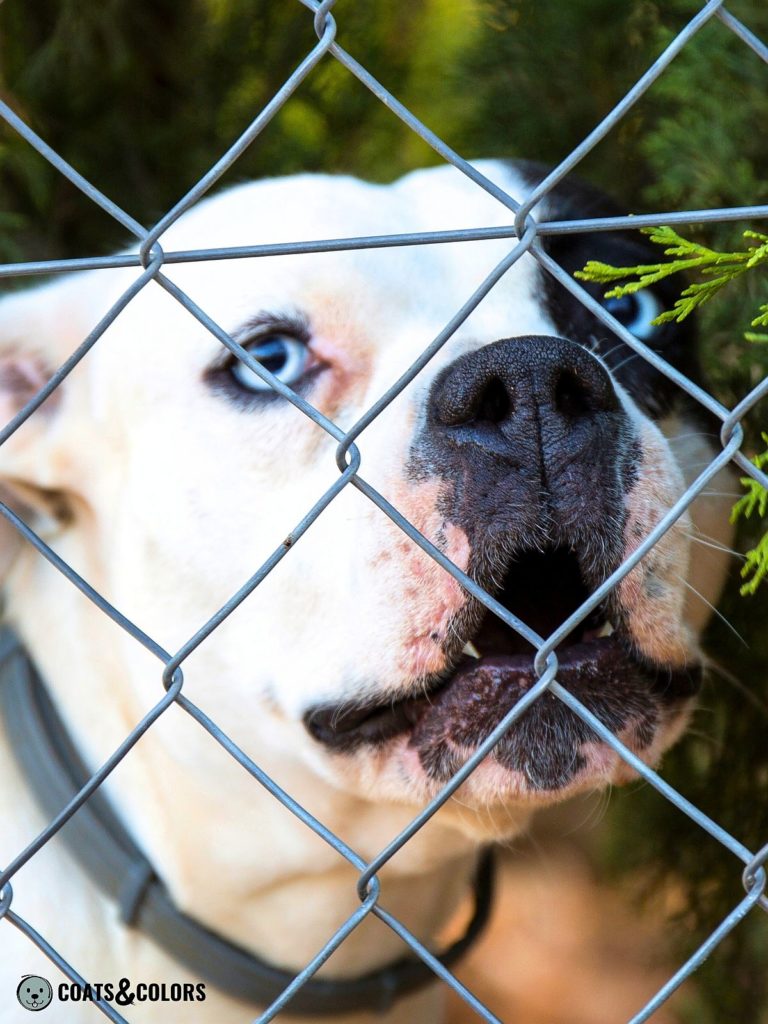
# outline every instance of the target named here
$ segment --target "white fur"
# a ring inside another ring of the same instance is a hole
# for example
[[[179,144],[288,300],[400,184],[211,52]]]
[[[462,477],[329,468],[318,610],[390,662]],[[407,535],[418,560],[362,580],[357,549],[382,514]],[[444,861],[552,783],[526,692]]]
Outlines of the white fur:
[[[40,514],[43,489],[63,493],[75,511],[74,522],[63,528],[41,517],[35,521],[58,552],[115,605],[168,650],[175,651],[242,585],[336,478],[335,442],[285,402],[246,412],[206,387],[202,374],[224,354],[216,339],[158,286],[150,283],[133,301],[57,393],[0,451],[0,471],[11,493]],[[429,637],[464,600],[463,591],[358,492],[349,486],[245,603],[184,664],[185,692],[269,774],[364,857],[371,858],[410,820],[426,796],[423,780],[407,776],[408,759],[332,758],[306,734],[300,715],[316,702],[402,691],[440,665],[440,651]],[[106,788],[132,833],[162,875],[180,907],[233,940],[289,968],[303,967],[357,904],[353,870],[264,791],[188,716],[174,706],[116,769]],[[309,399],[345,429],[408,367],[509,249],[509,240],[171,265],[163,271],[230,333],[261,311],[308,315],[318,356],[333,365]],[[449,167],[412,174],[387,187],[340,177],[303,176],[239,186],[201,204],[161,239],[164,250],[508,224],[511,214]],[[16,545],[6,583],[9,616],[32,652],[83,755],[93,767],[104,760],[162,695],[161,664],[99,612],[29,547]],[[14,905],[88,980],[185,981],[188,975],[143,936],[120,928],[115,914],[55,839],[13,878]],[[363,476],[434,539],[436,485],[407,483],[402,471],[431,379],[456,355],[504,336],[557,333],[539,301],[536,264],[524,256],[479,306],[428,367],[359,439]],[[516,832],[528,817],[531,801],[491,800],[476,815],[451,801],[382,871],[382,903],[425,941],[433,941],[467,886],[477,839]],[[5,299],[0,308],[0,351],[10,366],[29,359],[43,380],[77,345],[140,271],[90,272]],[[11,859],[44,824],[6,752],[0,747],[1,860]],[[327,974],[358,974],[402,955],[398,939],[378,921],[369,921],[355,932],[328,964]],[[243,1022],[255,1012],[210,987],[205,1003],[133,1006],[129,1020]],[[5,922],[0,927],[0,990],[11,993],[24,972],[59,980],[56,970]],[[438,1021],[440,995],[433,990],[397,1007],[384,1022]],[[673,501],[681,486],[669,448],[647,420],[664,497]],[[694,642],[681,620],[682,585],[669,578],[674,641],[681,649]],[[462,569],[466,564],[466,537],[449,533],[445,551]],[[502,164],[481,168],[514,193],[524,188]],[[668,539],[684,572],[687,543],[682,526]],[[93,1008],[74,1004],[65,1010],[67,1022],[93,1021]],[[0,1021],[18,1019],[8,998],[0,1006]],[[14,396],[3,394],[5,420],[15,411]]]

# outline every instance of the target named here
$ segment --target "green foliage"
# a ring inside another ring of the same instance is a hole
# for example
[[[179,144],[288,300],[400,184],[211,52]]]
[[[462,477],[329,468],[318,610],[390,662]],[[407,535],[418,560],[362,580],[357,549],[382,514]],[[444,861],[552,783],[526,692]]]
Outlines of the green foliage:
[[[767,531],[754,548],[748,551],[745,564],[740,573],[747,581],[741,588],[741,593],[753,595],[768,573],[768,533]],[[742,516],[749,519],[754,511],[764,520],[768,515],[768,490],[751,477],[742,477],[741,482],[748,492],[741,497],[733,507],[731,521],[735,522]],[[753,462],[760,470],[768,465],[768,448],[754,457]],[[768,446],[768,434],[763,433],[762,438]]]
[[[698,33],[694,42],[686,46],[653,87],[646,108],[646,128],[637,146],[652,175],[643,196],[655,209],[692,209],[736,205],[764,202],[768,199],[768,180],[764,174],[765,142],[754,128],[768,117],[768,91],[765,86],[765,67],[761,60],[715,18]],[[656,21],[655,36],[660,45],[668,44],[679,25],[671,14],[688,17],[703,5],[682,0],[671,0],[663,4],[648,5],[647,21]],[[729,10],[746,23],[762,39],[768,38],[768,6],[758,0],[729,3]],[[721,231],[716,244],[729,233],[727,227]]]
[[[640,229],[655,243],[664,247],[664,254],[668,259],[657,263],[637,265],[630,267],[614,267],[598,261],[589,261],[582,270],[575,273],[576,278],[601,284],[627,281],[605,292],[605,297],[620,297],[634,293],[676,273],[698,272],[704,280],[691,282],[684,288],[671,310],[664,311],[654,319],[653,324],[680,322],[713,298],[726,286],[741,278],[744,274],[768,263],[768,236],[750,229],[744,232],[744,238],[756,240],[758,244],[739,250],[721,252],[685,238],[668,226]],[[749,551],[740,575],[747,580],[741,587],[741,595],[753,595],[768,573],[768,530]],[[749,518],[755,512],[764,519],[768,510],[768,491],[758,481],[745,476],[740,482],[748,491],[733,507],[731,521],[736,522],[740,517]],[[752,327],[768,326],[768,302],[759,307],[758,315],[750,321]],[[768,335],[747,331],[746,338],[754,342],[768,341]],[[768,451],[753,458],[755,465],[761,469],[768,463]],[[768,445],[768,435],[762,434],[764,440]]]
[[[764,603],[737,604],[732,588],[722,609],[722,617],[713,620],[705,648],[714,654],[710,667],[718,686],[710,681],[704,700],[707,713],[706,728],[673,750],[666,758],[664,776],[723,827],[759,848],[768,832],[768,814],[756,794],[768,780],[768,750],[763,739],[768,725],[765,678],[768,650]],[[766,374],[762,346],[738,345],[733,341],[724,344],[719,330],[733,332],[733,322],[750,323],[753,328],[768,327],[768,304],[762,303],[754,317],[754,291],[764,291],[768,236],[748,229],[743,236],[757,243],[742,249],[719,249],[685,238],[668,226],[643,230],[653,242],[663,247],[665,259],[653,264],[616,268],[591,260],[577,276],[602,284],[615,284],[605,295],[618,296],[635,292],[677,272],[701,277],[682,287],[680,298],[657,318],[657,323],[683,320],[695,310],[705,315],[705,330],[719,323],[710,310],[726,309],[723,327],[715,330],[715,342],[704,348],[706,366],[712,371],[730,371],[730,392],[719,396],[732,404]],[[647,872],[657,841],[676,836],[676,855],[649,870],[649,889],[657,889],[671,874],[687,898],[678,922],[680,935],[690,934],[691,949],[738,901],[741,894],[735,882],[732,858],[714,842],[702,846],[676,809],[647,791],[620,794],[615,812],[629,834],[640,816],[646,830],[628,844],[620,827],[606,854],[608,863]],[[683,1024],[720,1024],[725,1010],[741,1021],[762,1022],[768,995],[765,972],[756,966],[765,958],[768,945],[764,929],[754,923],[735,932],[719,948],[699,986],[681,1000],[678,1011]],[[743,581],[737,593],[754,595],[768,575],[768,532],[752,542],[740,572]],[[750,476],[740,479],[747,492],[733,506],[731,521],[768,517],[768,492]],[[768,449],[752,459],[759,469],[768,465]],[[746,339],[757,343],[768,339],[763,332],[745,332]],[[720,299],[711,308],[707,305],[716,294]],[[741,288],[726,288],[738,279]],[[745,650],[740,633],[749,639]]]
[[[765,795],[768,778],[768,688],[765,681],[768,650],[765,601],[743,601],[735,580],[718,607],[723,617],[713,617],[703,644],[711,657],[704,688],[686,739],[665,755],[661,775],[699,809],[750,848],[759,849],[768,836],[768,812]],[[613,792],[610,810],[611,828],[604,841],[602,859],[603,869],[618,876],[639,874],[646,879],[645,892],[651,900],[661,892],[672,892],[678,907],[668,932],[681,947],[677,954],[680,964],[743,898],[740,861],[649,786],[640,784]],[[739,925],[695,975],[693,984],[673,1001],[672,1019],[681,1024],[720,1024],[731,1020],[746,1024],[764,1024],[768,1002],[768,930],[763,912],[755,910]],[[727,624],[736,624],[748,646]]]
[[[664,255],[673,258],[653,264],[617,268],[597,261],[589,261],[582,271],[577,271],[575,277],[598,283],[606,283],[627,278],[635,278],[624,285],[619,285],[605,293],[605,297],[619,297],[634,293],[676,273],[698,271],[705,279],[690,284],[684,288],[672,309],[663,312],[652,322],[659,324],[682,321],[697,309],[713,298],[724,286],[736,280],[748,271],[768,262],[768,236],[751,230],[744,231],[744,237],[758,240],[761,244],[730,252],[719,252],[694,241],[685,239],[668,226],[640,229],[655,243],[664,247]],[[752,326],[768,326],[768,303],[760,307],[759,315],[750,322]],[[749,334],[750,340],[765,340],[768,336]]]
[[[84,5],[80,0],[36,0],[34,18],[29,5],[13,0],[0,4],[0,94],[56,150],[107,195],[143,223],[152,223],[189,189],[256,116],[316,42],[311,13],[296,0],[279,3],[209,0],[157,0],[150,4],[113,0]],[[324,59],[224,179],[224,183],[301,171],[349,172],[384,181],[438,158],[335,59]],[[476,0],[417,0],[413,3],[381,4],[374,0],[338,0],[339,41],[391,91],[448,136],[457,93],[434,89],[432,82],[443,82],[445,61],[453,66],[477,32]],[[0,235],[0,259],[82,255],[108,251],[125,243],[124,231],[86,199],[0,121],[0,216],[14,215]]]

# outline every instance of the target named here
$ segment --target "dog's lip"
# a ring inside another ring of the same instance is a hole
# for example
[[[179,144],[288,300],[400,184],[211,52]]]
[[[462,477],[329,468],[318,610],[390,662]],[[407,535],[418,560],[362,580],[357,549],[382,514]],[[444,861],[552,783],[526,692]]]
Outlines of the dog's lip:
[[[305,724],[313,737],[334,751],[348,752],[364,745],[378,746],[390,740],[410,734],[411,745],[418,745],[423,734],[434,730],[435,722],[443,717],[466,720],[470,717],[478,723],[477,732],[489,734],[514,705],[537,681],[532,655],[528,653],[495,654],[477,659],[465,656],[451,675],[429,689],[374,705],[370,703],[325,705],[313,708],[305,715]],[[609,694],[615,705],[615,689],[626,693],[628,704],[639,700],[670,706],[687,700],[697,694],[701,681],[701,664],[693,663],[681,668],[653,665],[644,661],[634,653],[621,631],[606,636],[573,643],[558,649],[558,682],[578,699],[583,698],[592,711],[600,718],[601,700],[593,694],[596,685],[605,690],[607,708]]]
[[[444,780],[494,730],[522,696],[537,683],[533,646],[498,616],[468,602],[465,615],[455,621],[450,646],[445,650],[447,670],[421,686],[371,699],[316,706],[305,713],[304,722],[310,734],[331,752],[346,753],[365,747],[372,751],[396,740],[407,742],[430,777]],[[557,680],[613,731],[631,733],[636,749],[647,748],[672,708],[694,695],[700,685],[701,669],[696,665],[680,668],[648,662],[631,642],[629,614],[611,598],[597,607],[557,646]],[[511,560],[504,578],[494,590],[501,604],[543,638],[550,635],[580,607],[600,580],[585,578],[584,558],[570,547],[557,546],[520,552]],[[513,772],[519,768],[541,788],[557,788],[586,761],[580,749],[596,737],[580,719],[552,694],[543,694],[509,729],[491,756]],[[568,771],[558,772],[566,760]]]

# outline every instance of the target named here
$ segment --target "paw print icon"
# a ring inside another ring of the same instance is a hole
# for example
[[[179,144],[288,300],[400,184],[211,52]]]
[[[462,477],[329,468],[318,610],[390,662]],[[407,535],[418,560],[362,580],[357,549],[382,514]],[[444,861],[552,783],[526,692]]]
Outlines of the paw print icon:
[[[52,986],[46,979],[35,975],[24,975],[17,989],[16,993],[19,1004],[30,1011],[37,1011],[45,1008],[51,1003],[53,996]]]

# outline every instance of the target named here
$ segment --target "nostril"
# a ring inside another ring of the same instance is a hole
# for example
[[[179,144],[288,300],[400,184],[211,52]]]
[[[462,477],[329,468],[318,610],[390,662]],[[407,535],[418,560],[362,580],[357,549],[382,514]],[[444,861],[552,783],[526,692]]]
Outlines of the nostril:
[[[507,387],[500,378],[495,376],[487,381],[476,406],[474,419],[478,421],[487,422],[498,424],[506,420],[513,411],[511,398]]]
[[[571,370],[563,369],[558,375],[554,389],[554,407],[558,412],[567,417],[579,417],[595,412],[595,406],[590,394],[590,390]]]

